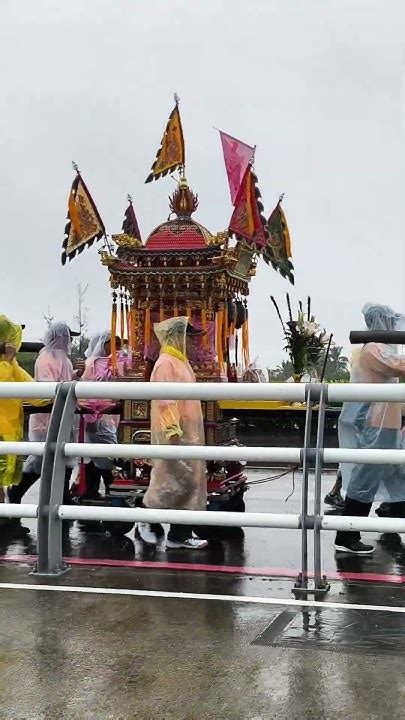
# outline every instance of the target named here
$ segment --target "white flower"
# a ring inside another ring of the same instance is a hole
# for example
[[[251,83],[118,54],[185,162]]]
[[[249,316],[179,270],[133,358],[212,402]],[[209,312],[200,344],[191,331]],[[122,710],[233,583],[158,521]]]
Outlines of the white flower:
[[[303,323],[303,327],[304,331],[307,336],[312,336],[316,334],[320,327],[317,323],[304,320]]]

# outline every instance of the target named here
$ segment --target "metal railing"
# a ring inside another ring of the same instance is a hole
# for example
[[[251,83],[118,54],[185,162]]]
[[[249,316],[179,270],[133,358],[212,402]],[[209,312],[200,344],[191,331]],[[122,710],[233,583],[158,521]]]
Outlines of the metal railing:
[[[405,402],[405,385],[362,384],[358,385],[297,384],[139,383],[105,383],[0,383],[0,398],[41,399],[54,400],[46,442],[0,442],[0,454],[33,455],[43,456],[43,461],[38,504],[0,504],[0,517],[37,518],[38,525],[36,574],[55,577],[66,570],[62,557],[62,521],[66,520],[167,523],[219,526],[301,529],[301,569],[294,587],[296,593],[325,593],[329,587],[326,577],[322,575],[321,530],[354,530],[388,532],[405,532],[405,519],[326,516],[321,515],[321,481],[323,465],[341,462],[379,464],[401,464],[405,462],[405,450],[336,449],[323,447],[326,402],[357,401],[386,401]],[[248,400],[283,400],[287,402],[306,402],[306,417],[303,448],[271,447],[234,447],[122,444],[114,446],[114,458],[163,459],[244,460],[302,464],[301,514],[294,514],[217,512],[113,507],[62,505],[66,463],[71,457],[111,457],[112,445],[77,443],[69,442],[78,399],[148,399]],[[314,584],[310,587],[308,567],[308,532],[312,529],[314,533]],[[309,474],[311,463],[315,466],[315,477],[313,511],[309,511]],[[317,436],[315,447],[310,446],[314,404],[318,407]]]

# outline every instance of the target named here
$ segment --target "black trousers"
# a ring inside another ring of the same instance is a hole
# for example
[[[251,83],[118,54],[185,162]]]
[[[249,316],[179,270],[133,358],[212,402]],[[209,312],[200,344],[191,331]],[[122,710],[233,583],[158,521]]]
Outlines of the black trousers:
[[[349,498],[346,493],[343,516],[350,516],[367,517],[372,507],[372,503],[365,503]],[[359,531],[339,531],[336,535],[335,543],[339,545],[343,544],[352,543],[360,540],[361,536]]]
[[[39,479],[40,475],[33,473],[23,472],[20,483],[17,485],[10,486],[8,489],[8,494],[9,502],[12,503],[20,504],[22,499],[26,493]],[[66,468],[65,475],[63,502],[65,505],[69,500],[69,483],[72,472],[72,468]]]
[[[192,525],[181,525],[171,524],[168,534],[167,539],[174,542],[182,542],[187,539],[192,537]]]
[[[86,491],[85,499],[98,499],[101,479],[103,479],[107,492],[112,480],[112,471],[110,470],[98,468],[93,461],[91,461],[85,465]]]

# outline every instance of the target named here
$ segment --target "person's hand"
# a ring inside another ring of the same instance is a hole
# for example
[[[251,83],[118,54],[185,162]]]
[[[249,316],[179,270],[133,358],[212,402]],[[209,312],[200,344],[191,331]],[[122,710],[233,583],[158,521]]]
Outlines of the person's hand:
[[[180,442],[180,436],[178,435],[172,435],[169,440],[170,444],[178,445]]]
[[[16,355],[16,348],[12,345],[5,343],[4,352],[5,359],[9,362],[12,362]]]
[[[76,373],[78,377],[81,377],[83,375],[85,368],[85,360],[79,358],[79,359],[76,360],[75,367]]]

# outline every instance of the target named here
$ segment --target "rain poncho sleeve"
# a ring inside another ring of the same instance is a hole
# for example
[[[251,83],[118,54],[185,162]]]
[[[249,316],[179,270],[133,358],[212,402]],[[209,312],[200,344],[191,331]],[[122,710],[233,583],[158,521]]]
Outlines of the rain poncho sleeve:
[[[206,481],[204,461],[198,460],[183,461],[177,460],[153,460],[150,484],[144,498],[145,506],[151,508],[202,510],[206,508]],[[200,401],[192,400],[178,401],[152,400],[151,405],[151,444],[204,445],[204,427]],[[161,345],[161,353],[156,363],[151,376],[151,382],[196,382],[195,375],[185,355],[185,333],[187,325],[187,318],[174,318],[155,325],[155,332]]]
[[[184,434],[181,425],[179,401],[173,401],[157,400],[153,402],[153,410],[159,423],[162,437],[169,441],[173,438],[182,438]],[[161,362],[155,373],[152,373],[151,382],[175,382],[176,371],[175,364],[167,358],[165,362]]]

